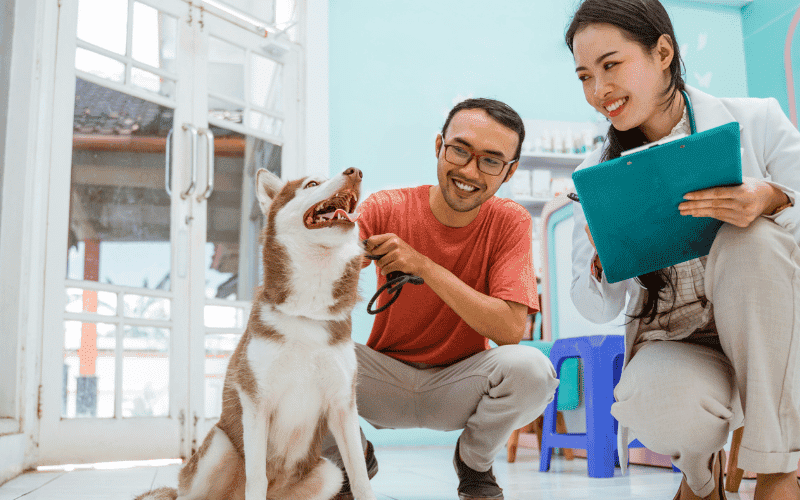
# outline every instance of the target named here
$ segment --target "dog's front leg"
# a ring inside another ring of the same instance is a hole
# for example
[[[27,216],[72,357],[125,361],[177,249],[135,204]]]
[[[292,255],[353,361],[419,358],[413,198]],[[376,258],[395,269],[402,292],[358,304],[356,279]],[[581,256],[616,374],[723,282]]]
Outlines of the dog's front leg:
[[[334,437],[342,458],[350,483],[355,500],[375,500],[375,496],[372,490],[368,475],[360,434],[358,416],[355,403],[351,402],[331,408],[328,420],[330,431]]]
[[[266,500],[268,485],[268,480],[266,472],[267,448],[268,443],[269,421],[267,413],[262,405],[255,404],[247,395],[240,393],[240,398],[242,410],[242,417],[245,463],[245,500]]]

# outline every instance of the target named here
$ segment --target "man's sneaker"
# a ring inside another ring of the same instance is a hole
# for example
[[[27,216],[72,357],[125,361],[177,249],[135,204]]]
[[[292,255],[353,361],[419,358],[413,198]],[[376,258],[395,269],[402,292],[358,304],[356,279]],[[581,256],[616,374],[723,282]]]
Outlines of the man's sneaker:
[[[458,492],[460,500],[500,500],[504,499],[502,490],[498,485],[494,476],[491,468],[485,472],[478,472],[470,468],[461,460],[459,450],[459,442],[457,441],[454,458],[454,464],[459,480]]]
[[[339,466],[343,474],[343,484],[341,489],[337,495],[331,500],[354,500],[354,497],[351,491],[349,480],[342,461],[341,458],[335,462],[337,466]],[[371,442],[367,441],[367,449],[365,454],[368,476],[370,480],[378,473],[378,465],[373,446]]]

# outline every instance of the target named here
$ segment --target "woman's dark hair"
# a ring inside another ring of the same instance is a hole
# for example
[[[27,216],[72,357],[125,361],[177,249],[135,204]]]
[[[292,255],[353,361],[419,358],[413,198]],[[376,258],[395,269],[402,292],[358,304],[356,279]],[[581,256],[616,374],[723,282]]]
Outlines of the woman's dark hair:
[[[615,26],[630,40],[639,44],[647,51],[652,51],[662,35],[668,35],[672,43],[674,54],[670,66],[671,81],[664,93],[664,106],[670,108],[679,91],[685,90],[680,51],[670,18],[662,4],[657,0],[584,0],[573,16],[565,35],[566,43],[572,53],[575,34],[586,26],[593,24],[607,24]],[[631,319],[647,318],[646,323],[654,321],[658,311],[659,293],[669,285],[675,295],[674,268],[670,267],[652,272],[638,277],[639,281],[647,290],[647,295],[641,311]],[[613,125],[609,127],[606,144],[601,157],[601,162],[620,157],[623,151],[646,144],[648,140],[642,131],[637,127],[627,131],[616,130]]]
[[[496,121],[505,127],[517,133],[519,140],[513,159],[517,161],[520,157],[522,143],[525,137],[525,131],[523,121],[516,111],[503,102],[492,99],[482,98],[470,98],[459,103],[451,109],[442,128],[441,134],[443,138],[454,115],[459,111],[473,109],[482,109],[491,117]]]

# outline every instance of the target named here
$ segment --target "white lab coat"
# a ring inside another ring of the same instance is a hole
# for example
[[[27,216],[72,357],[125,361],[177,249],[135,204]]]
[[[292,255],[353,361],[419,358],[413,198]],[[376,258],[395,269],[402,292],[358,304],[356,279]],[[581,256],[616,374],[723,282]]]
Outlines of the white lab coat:
[[[796,242],[800,242],[800,208],[798,204],[800,189],[800,133],[786,117],[776,99],[736,98],[717,98],[687,86],[687,91],[693,106],[697,131],[700,132],[735,121],[740,124],[742,163],[742,175],[765,180],[786,193],[794,205],[769,218],[792,234]],[[591,263],[596,253],[585,232],[586,220],[580,203],[574,203],[574,224],[572,258],[573,270],[571,296],[577,310],[588,320],[600,324],[613,320],[620,314],[629,295],[627,314],[632,316],[640,310],[644,290],[633,278],[609,285],[604,275],[600,283],[590,275]],[[620,425],[618,437],[620,462],[624,474],[628,461],[629,430]],[[623,367],[627,365],[640,320],[633,320],[625,327],[625,354]],[[602,148],[597,148],[576,170],[599,164]]]

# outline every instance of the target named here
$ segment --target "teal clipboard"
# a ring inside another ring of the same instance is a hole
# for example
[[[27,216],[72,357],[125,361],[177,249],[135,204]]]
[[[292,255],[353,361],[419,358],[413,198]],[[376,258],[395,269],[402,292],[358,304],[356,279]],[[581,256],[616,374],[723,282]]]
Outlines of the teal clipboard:
[[[722,221],[681,215],[678,207],[686,193],[718,186],[741,185],[742,177],[739,124],[734,122],[695,134],[694,117],[688,97],[685,93],[693,133],[686,137],[576,171],[572,177],[608,283],[614,283],[707,255]]]

